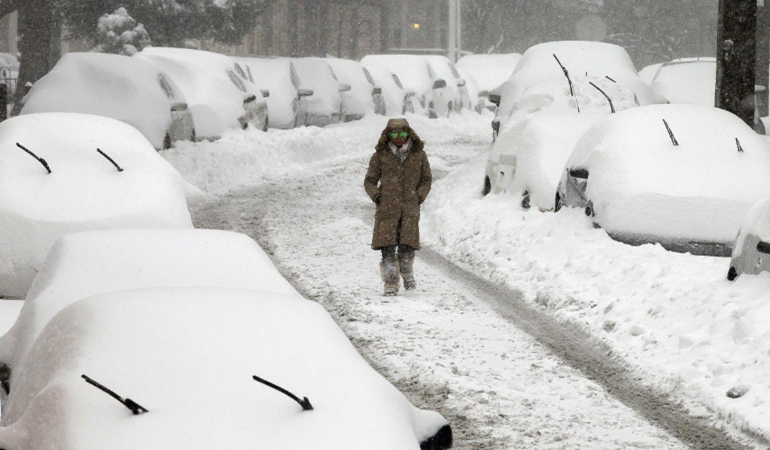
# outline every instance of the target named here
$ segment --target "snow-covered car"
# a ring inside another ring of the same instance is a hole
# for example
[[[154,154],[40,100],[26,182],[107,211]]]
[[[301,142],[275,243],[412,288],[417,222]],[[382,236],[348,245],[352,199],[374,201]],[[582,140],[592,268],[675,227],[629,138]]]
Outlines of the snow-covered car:
[[[405,89],[398,76],[384,65],[376,62],[366,62],[362,60],[362,64],[370,74],[374,80],[375,86],[381,88],[381,94],[383,99],[385,110],[384,114],[390,116],[402,115],[408,113],[415,113],[415,107],[412,100],[417,93],[412,89]]]
[[[91,114],[114,118],[135,127],[149,140],[156,149],[166,149],[179,140],[195,140],[193,119],[184,96],[171,77],[157,66],[142,60],[119,55],[89,52],[65,54],[48,74],[38,80],[28,94],[20,114],[48,112],[67,112]]]
[[[495,112],[497,106],[488,100],[489,93],[509,79],[522,56],[517,53],[510,54],[488,54],[468,55],[464,56],[457,62],[456,67],[458,71],[468,83],[469,94],[472,99],[477,96],[479,109],[485,108]]]
[[[371,63],[377,63],[383,65],[396,74],[405,88],[413,90],[420,104],[421,110],[431,118],[447,117],[453,109],[455,98],[454,94],[450,89],[447,80],[439,77],[433,69],[425,56],[419,55],[368,55],[362,59],[362,65],[367,66]]]
[[[313,91],[313,95],[307,98],[307,113],[304,125],[313,125],[321,127],[332,124],[341,122],[345,113],[345,105],[341,94],[351,90],[351,85],[339,82],[331,67],[326,60],[318,58],[296,58],[291,60],[301,81],[302,86]]]
[[[732,281],[742,274],[755,275],[765,272],[770,272],[770,197],[756,203],[749,211],[744,219],[732,250],[731,261],[727,276],[728,280]]]
[[[19,379],[11,391],[0,424],[0,447],[9,450],[80,449],[157,449],[206,448],[290,450],[300,448],[356,450],[363,448],[388,450],[443,449],[451,446],[451,427],[439,413],[416,408],[399,391],[368,365],[322,306],[299,296],[249,290],[190,288],[164,288],[116,292],[83,299],[62,310],[46,325],[19,371]]]
[[[9,53],[0,53],[0,83],[5,84],[8,88],[8,95],[10,99],[14,95],[20,67],[20,63],[17,57]]]
[[[536,207],[542,211],[553,210],[557,186],[566,163],[575,146],[587,130],[610,114],[599,113],[583,113],[579,114],[567,113],[546,113],[536,115],[519,123],[499,136],[489,154],[484,182],[483,194],[491,193],[496,194],[504,192],[522,194],[522,208]]]
[[[248,289],[296,295],[295,290],[279,273],[266,253],[248,236],[234,232],[191,229],[127,229],[123,230],[104,230],[74,233],[62,236],[51,248],[25,299],[22,309],[14,326],[0,338],[0,364],[6,370],[0,370],[0,383],[7,389],[16,385],[16,369],[26,358],[35,341],[46,325],[58,312],[78,300],[100,294],[125,290],[170,287],[198,287]]]
[[[267,58],[241,57],[236,59],[246,71],[250,81],[268,90],[267,102],[270,114],[269,126],[273,128],[288,129],[294,128],[305,123],[307,112],[307,98],[313,95],[313,90],[304,88],[291,60],[284,58]]]
[[[385,105],[382,96],[382,89],[375,86],[374,80],[369,72],[359,62],[350,60],[334,58],[328,58],[324,60],[331,66],[339,81],[351,86],[351,90],[342,93],[345,105],[345,111],[344,122],[361,119],[366,114],[375,113],[385,115]]]
[[[266,130],[269,122],[268,107],[261,90],[248,80],[248,76],[241,66],[230,57],[206,51],[172,48],[148,47],[132,56],[153,63],[170,75],[186,97],[195,125],[197,139],[219,139],[225,130],[233,128],[246,128],[250,125],[261,130]]]
[[[611,98],[611,94],[606,92],[611,83],[633,94],[635,105],[647,105],[667,102],[664,98],[654,93],[650,86],[639,78],[631,59],[623,48],[616,45],[598,42],[572,41],[561,41],[539,44],[529,48],[523,55],[510,78],[495,90],[500,97],[500,105],[493,123],[493,129],[505,128],[505,122],[519,110],[543,109],[554,103],[554,92],[567,92],[572,99],[569,107],[574,110],[584,111],[588,109],[582,96],[588,95],[607,105],[606,101],[602,101],[603,94],[599,93],[592,84],[599,87]]]
[[[716,58],[702,58],[697,60],[693,59],[678,60],[662,64],[657,70],[650,83],[653,90],[658,94],[668,99],[669,103],[682,103],[713,107],[715,103],[716,81]]]
[[[447,81],[447,86],[453,95],[452,106],[452,111],[459,113],[463,108],[472,109],[474,104],[468,93],[467,82],[460,74],[452,62],[447,57],[438,55],[428,55],[427,58],[429,64],[437,79],[443,79]]]
[[[152,146],[138,130],[122,122],[105,117],[72,113],[39,113],[15,117],[0,123],[0,165],[3,174],[0,178],[0,296],[24,298],[50,247],[61,235],[79,231],[124,228],[193,228],[185,197],[187,185],[181,176]]]
[[[582,208],[595,224],[605,229],[613,239],[632,244],[655,242],[670,250],[712,255],[729,256],[740,225],[747,212],[757,201],[770,196],[770,144],[733,114],[716,108],[682,104],[678,105],[655,105],[627,110],[611,116],[587,131],[570,156],[560,180],[555,201],[557,210],[562,206]]]

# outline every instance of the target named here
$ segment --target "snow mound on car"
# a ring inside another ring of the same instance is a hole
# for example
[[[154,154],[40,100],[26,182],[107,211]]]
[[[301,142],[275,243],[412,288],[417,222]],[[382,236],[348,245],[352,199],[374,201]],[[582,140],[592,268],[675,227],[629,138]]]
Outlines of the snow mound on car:
[[[295,290],[281,275],[261,247],[246,235],[226,231],[206,230],[156,230],[145,229],[95,231],[65,235],[54,244],[39,274],[35,279],[16,323],[10,331],[0,338],[0,359],[13,367],[24,360],[34,341],[51,318],[62,309],[78,300],[98,294],[131,289],[186,286],[249,289],[286,294],[296,294]]]
[[[171,103],[161,90],[158,78],[160,71],[147,62],[125,56],[96,53],[71,53],[63,56],[53,69],[33,86],[21,114],[48,112],[69,112],[91,114],[114,118],[130,125],[142,132],[155,148],[162,148],[164,136],[171,122]]]
[[[599,223],[609,232],[632,231],[636,234],[675,238],[698,239],[732,244],[743,218],[751,206],[759,200],[770,196],[770,145],[737,117],[720,109],[688,105],[657,105],[628,110],[612,116],[587,132],[577,145],[567,164],[568,167],[579,166],[590,170],[587,197],[592,199]],[[668,123],[679,145],[674,146],[662,120]]]
[[[51,320],[38,339],[9,398],[0,429],[0,445],[24,435],[36,440],[47,434],[57,448],[98,449],[172,448],[285,449],[351,450],[356,449],[411,450],[447,422],[437,413],[417,410],[406,398],[366,363],[323,307],[300,296],[242,290],[173,288],[126,291],[87,298],[67,307]],[[114,400],[80,378],[83,373],[150,410],[145,415],[135,416]],[[309,399],[314,409],[306,412],[290,398],[251,379],[254,374]],[[60,389],[58,399],[43,398],[53,389]],[[48,413],[55,406],[57,414]]]
[[[192,224],[185,197],[185,183],[179,173],[158,154],[144,136],[131,126],[110,118],[70,113],[43,113],[20,116],[0,123],[0,239],[0,294],[13,297],[24,297],[55,239],[64,234],[79,231],[121,228],[191,228]],[[52,173],[48,174],[45,168],[32,157],[16,146],[18,142],[47,161]],[[98,147],[119,164],[123,171],[119,172],[107,159],[96,152]]]
[[[471,74],[482,90],[491,90],[499,86],[507,80],[512,74],[521,58],[521,54],[515,53],[509,54],[490,54],[468,55],[462,57],[456,64],[458,71],[466,71]]]
[[[744,218],[735,244],[732,256],[734,258],[738,257],[742,254],[745,241],[748,235],[756,236],[763,241],[770,241],[770,197],[757,202],[750,209]]]

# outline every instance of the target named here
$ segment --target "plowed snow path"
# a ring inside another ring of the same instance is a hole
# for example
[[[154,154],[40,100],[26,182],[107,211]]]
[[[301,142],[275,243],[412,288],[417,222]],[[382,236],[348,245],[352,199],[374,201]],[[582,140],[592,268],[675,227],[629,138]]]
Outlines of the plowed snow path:
[[[379,253],[369,249],[374,207],[363,192],[362,183],[368,159],[352,158],[344,164],[318,169],[226,196],[221,201],[193,211],[197,227],[228,229],[249,234],[269,252],[280,270],[305,296],[323,303],[365,357],[418,406],[439,410],[453,423],[457,449],[617,449],[743,448],[717,433],[707,433],[695,423],[689,433],[680,429],[691,423],[670,404],[668,420],[682,420],[673,430],[686,444],[648,421],[651,411],[640,405],[627,406],[569,364],[579,367],[592,361],[561,359],[558,351],[517,327],[507,314],[499,315],[485,297],[501,298],[497,288],[479,280],[471,287],[467,277],[447,269],[432,252],[419,253],[415,267],[418,289],[395,298],[382,298],[378,267]],[[466,144],[427,149],[429,156],[449,167],[481,149]]]

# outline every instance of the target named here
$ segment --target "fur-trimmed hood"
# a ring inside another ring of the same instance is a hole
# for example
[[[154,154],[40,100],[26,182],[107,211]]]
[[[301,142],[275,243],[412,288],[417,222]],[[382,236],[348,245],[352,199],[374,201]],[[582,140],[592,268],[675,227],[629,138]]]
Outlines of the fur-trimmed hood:
[[[375,148],[376,152],[390,151],[388,144],[389,140],[389,133],[395,130],[406,130],[413,143],[412,147],[410,151],[413,152],[423,151],[424,144],[417,134],[409,125],[406,119],[391,119],[386,127],[381,134],[381,136]]]

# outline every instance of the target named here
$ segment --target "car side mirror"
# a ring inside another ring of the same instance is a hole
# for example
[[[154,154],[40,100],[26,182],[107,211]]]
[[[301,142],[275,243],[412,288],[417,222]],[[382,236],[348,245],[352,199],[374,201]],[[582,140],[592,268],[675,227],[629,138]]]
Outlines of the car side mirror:
[[[457,79],[457,85],[458,87],[462,87],[466,85],[467,84],[466,80],[461,78],[462,79]]]
[[[441,79],[434,80],[433,89],[447,88],[447,84],[445,80]]]
[[[266,98],[270,97],[270,91],[266,89],[260,89],[261,93],[264,98]]]
[[[374,95],[381,95],[382,93],[382,88],[378,87],[374,87],[376,88],[373,88],[372,93]]]
[[[339,91],[342,92],[348,92],[352,89],[351,85],[350,85],[346,83],[339,83]]]
[[[176,102],[171,105],[171,111],[174,112],[182,112],[187,110],[188,109],[188,105],[186,103],[182,102]]]
[[[297,90],[297,93],[298,97],[308,97],[314,95],[314,91],[310,89],[307,89],[301,88]]]
[[[492,103],[499,107],[500,105],[501,100],[501,96],[498,94],[491,94],[491,92],[488,96],[489,99],[491,103]]]
[[[586,179],[589,177],[589,173],[587,169],[583,168],[573,168],[569,170],[569,175],[574,178],[581,179]]]
[[[760,241],[757,245],[757,251],[764,254],[770,254],[770,243],[762,241]]]
[[[478,95],[479,98],[487,98],[489,95],[489,91],[487,90],[483,90],[479,92]]]
[[[244,106],[245,105],[249,103],[255,102],[257,100],[256,95],[252,95],[246,96],[243,101]]]
[[[406,97],[412,97],[416,95],[416,91],[412,89],[407,89],[405,92]]]

